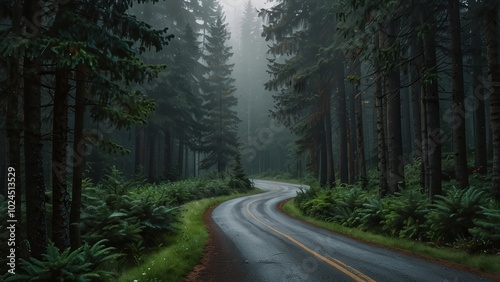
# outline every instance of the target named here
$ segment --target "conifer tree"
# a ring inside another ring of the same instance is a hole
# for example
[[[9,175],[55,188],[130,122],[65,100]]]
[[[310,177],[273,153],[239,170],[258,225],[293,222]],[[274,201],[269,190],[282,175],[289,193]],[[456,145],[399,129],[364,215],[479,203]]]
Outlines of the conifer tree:
[[[164,79],[159,83],[157,88],[150,93],[156,98],[158,105],[156,112],[150,119],[150,126],[153,125],[164,131],[166,138],[171,138],[174,136],[180,140],[179,149],[179,157],[177,165],[177,172],[182,174],[183,165],[182,167],[183,157],[180,153],[187,148],[192,150],[196,150],[198,146],[198,141],[202,132],[204,132],[201,121],[203,115],[202,100],[200,91],[199,82],[203,79],[202,75],[205,67],[198,61],[201,55],[194,31],[188,23],[183,32],[176,41],[177,48],[172,63],[164,75]],[[164,172],[167,176],[171,174],[170,167],[172,155],[171,148],[166,148],[168,156],[166,155]],[[170,140],[165,140],[165,144],[170,144]]]
[[[225,17],[219,5],[215,22],[209,28],[209,34],[206,38],[203,58],[206,63],[206,74],[203,85],[204,99],[205,103],[204,108],[206,112],[204,123],[207,133],[201,143],[201,150],[208,154],[202,161],[201,168],[206,169],[216,166],[218,174],[224,173],[236,150],[238,144],[237,137],[237,126],[239,122],[236,112],[232,109],[237,103],[237,99],[233,95],[235,91],[234,80],[231,76],[233,64],[227,63],[233,54],[230,47],[226,45],[230,37],[225,21]]]
[[[42,20],[36,18],[38,12],[44,10],[44,3],[31,1],[23,3],[26,31],[22,36],[0,37],[1,57],[13,58],[20,50],[24,50],[23,72],[24,94],[23,104],[25,115],[24,138],[26,187],[28,240],[34,257],[40,257],[47,247],[47,235],[45,213],[45,183],[43,175],[43,159],[41,137],[41,102],[52,89],[56,88],[56,97],[53,134],[54,139],[53,160],[54,178],[53,195],[54,211],[57,220],[53,226],[54,239],[60,248],[68,247],[69,220],[74,227],[79,223],[79,217],[73,216],[69,219],[67,181],[65,171],[67,141],[68,97],[68,84],[77,65],[85,68],[88,85],[91,90],[85,99],[89,107],[91,120],[97,122],[105,120],[117,128],[129,128],[132,124],[145,122],[144,117],[151,109],[154,102],[139,91],[131,90],[131,85],[154,79],[163,66],[145,64],[137,56],[149,48],[161,49],[172,37],[167,35],[166,29],[156,30],[127,13],[133,2],[108,3],[104,5],[100,2],[93,1],[83,2],[74,1],[57,3],[57,9],[41,14]],[[109,151],[124,150],[122,147],[109,140],[103,140],[101,136],[87,136],[86,140]],[[80,213],[79,190],[75,189],[73,195],[77,200],[70,205],[74,215]],[[53,78],[55,74],[56,85],[51,85]],[[82,137],[81,131],[74,135]],[[77,146],[86,146],[78,142]],[[135,46],[132,42],[140,43]]]
[[[311,162],[320,162],[320,185],[332,187],[335,182],[332,142],[331,109],[332,93],[336,92],[340,96],[345,95],[343,86],[333,84],[333,81],[339,82],[335,72],[339,68],[343,68],[343,58],[339,56],[336,48],[326,49],[333,41],[335,28],[331,25],[336,22],[334,13],[324,13],[331,4],[326,1],[277,1],[276,5],[268,9],[261,10],[260,14],[266,21],[263,34],[267,41],[274,41],[270,45],[268,53],[274,56],[269,62],[268,67],[271,78],[265,85],[267,90],[279,92],[274,96],[275,106],[271,113],[273,117],[277,119],[299,135],[301,149],[306,144],[312,146],[305,148],[313,158]],[[309,130],[317,127],[320,131]]]

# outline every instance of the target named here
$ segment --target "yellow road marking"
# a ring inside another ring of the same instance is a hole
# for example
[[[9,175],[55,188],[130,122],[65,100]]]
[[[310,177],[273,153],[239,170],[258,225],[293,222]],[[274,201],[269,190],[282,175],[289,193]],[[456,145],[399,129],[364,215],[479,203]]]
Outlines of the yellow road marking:
[[[278,230],[262,221],[255,216],[250,210],[250,205],[261,199],[256,199],[246,204],[246,209],[250,216],[258,222],[267,227],[274,232],[284,237],[308,252],[317,258],[325,262],[350,277],[354,280],[358,282],[375,282],[375,280],[355,269],[337,259],[325,257],[313,250],[303,244],[294,238]]]
[[[362,278],[366,280],[365,281],[375,282],[375,280],[374,280],[368,276],[350,266],[337,259],[330,257],[328,257],[329,259],[334,261],[348,269],[353,273]]]

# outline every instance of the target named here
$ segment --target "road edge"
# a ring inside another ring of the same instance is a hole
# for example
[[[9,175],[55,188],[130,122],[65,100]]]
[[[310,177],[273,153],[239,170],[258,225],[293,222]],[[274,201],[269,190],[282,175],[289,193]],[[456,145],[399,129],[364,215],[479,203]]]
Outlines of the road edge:
[[[215,222],[212,217],[213,209],[225,202],[221,202],[211,206],[204,212],[203,217],[204,224],[208,234],[203,251],[202,256],[198,264],[194,266],[190,272],[180,281],[185,282],[207,282],[230,281],[244,281],[241,271],[242,268],[227,268],[227,262],[245,265],[245,260],[238,252],[234,245],[234,241],[230,240]]]
[[[277,204],[278,210],[285,215],[305,223],[322,229],[357,241],[393,251],[403,254],[415,257],[451,268],[475,274],[483,277],[488,279],[500,281],[500,274],[490,272],[482,271],[478,269],[472,267],[458,263],[436,258],[426,255],[409,251],[404,249],[402,249],[389,245],[384,245],[384,244],[360,238],[355,237],[351,235],[332,230],[318,225],[308,221],[302,218],[297,217],[285,211],[283,206],[288,202],[293,200],[295,198],[290,198],[282,201]]]

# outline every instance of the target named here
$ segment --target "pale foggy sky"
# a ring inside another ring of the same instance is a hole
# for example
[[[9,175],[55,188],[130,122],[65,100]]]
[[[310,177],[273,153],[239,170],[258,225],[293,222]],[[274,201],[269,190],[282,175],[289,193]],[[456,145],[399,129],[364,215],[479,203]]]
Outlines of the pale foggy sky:
[[[229,25],[229,31],[231,32],[231,36],[230,43],[233,47],[233,52],[239,50],[239,41],[241,26],[243,15],[245,3],[249,0],[218,0],[223,6],[226,17],[226,21]],[[262,8],[271,7],[274,3],[265,3],[269,0],[251,0],[252,6],[256,9],[260,10]]]

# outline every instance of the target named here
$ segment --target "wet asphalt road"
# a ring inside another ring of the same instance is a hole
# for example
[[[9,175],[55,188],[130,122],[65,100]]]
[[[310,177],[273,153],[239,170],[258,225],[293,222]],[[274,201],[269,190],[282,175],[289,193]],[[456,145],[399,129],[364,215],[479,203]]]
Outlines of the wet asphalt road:
[[[461,271],[428,261],[357,241],[302,222],[287,216],[278,210],[277,203],[295,196],[299,186],[290,184],[259,180],[254,180],[255,186],[267,192],[235,199],[220,204],[212,213],[212,218],[220,227],[241,259],[228,267],[237,269],[244,281],[288,281],[451,281],[493,281],[477,275]]]

